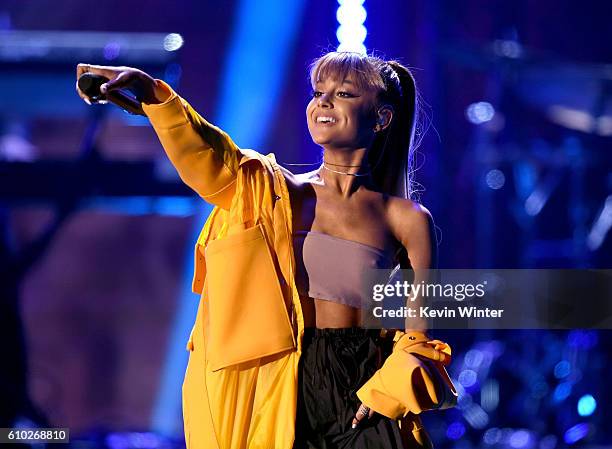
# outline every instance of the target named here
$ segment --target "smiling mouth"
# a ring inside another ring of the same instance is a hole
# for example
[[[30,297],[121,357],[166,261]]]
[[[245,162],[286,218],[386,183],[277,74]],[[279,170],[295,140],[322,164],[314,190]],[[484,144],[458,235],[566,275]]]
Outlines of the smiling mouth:
[[[329,116],[319,116],[318,118],[317,116],[316,123],[319,124],[333,124],[337,122],[338,121],[334,118]]]

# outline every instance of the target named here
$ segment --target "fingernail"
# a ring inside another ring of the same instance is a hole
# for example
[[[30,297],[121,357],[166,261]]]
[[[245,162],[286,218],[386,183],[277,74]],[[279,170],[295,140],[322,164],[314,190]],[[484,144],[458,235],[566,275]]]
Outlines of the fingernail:
[[[87,104],[91,106],[91,104],[92,104],[90,100],[86,99],[83,100],[87,103]]]
[[[106,93],[107,89],[107,84],[102,84],[100,87],[100,92],[102,93]]]
[[[353,428],[351,429],[355,429],[357,426],[357,424],[353,423],[351,427]]]

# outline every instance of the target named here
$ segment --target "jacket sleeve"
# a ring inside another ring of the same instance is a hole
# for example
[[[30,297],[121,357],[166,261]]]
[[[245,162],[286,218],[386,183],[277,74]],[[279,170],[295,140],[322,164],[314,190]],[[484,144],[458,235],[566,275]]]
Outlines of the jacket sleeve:
[[[401,337],[396,342],[392,353],[385,361],[382,367],[358,390],[357,395],[362,402],[375,411],[392,419],[397,419],[410,413],[417,414],[427,410],[448,408],[456,405],[457,397],[457,392],[445,368],[450,362],[451,356],[451,349],[447,344],[437,340],[430,341],[422,332],[401,333]]]
[[[171,95],[165,102],[158,104],[143,104],[143,108],[170,160],[177,170],[182,180],[206,201],[228,210],[236,188],[236,177],[240,160],[242,156],[241,151],[226,133],[203,118],[165,82],[157,80]]]

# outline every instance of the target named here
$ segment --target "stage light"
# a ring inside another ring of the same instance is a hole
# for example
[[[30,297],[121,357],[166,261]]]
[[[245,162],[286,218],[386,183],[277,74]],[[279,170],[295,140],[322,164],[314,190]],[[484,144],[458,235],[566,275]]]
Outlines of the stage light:
[[[488,412],[491,412],[497,408],[499,404],[499,384],[497,380],[493,379],[486,380],[481,389],[481,398],[480,402],[483,409]]]
[[[473,103],[469,105],[466,109],[466,116],[469,121],[474,124],[480,124],[485,123],[491,120],[495,114],[495,110],[491,103],[482,101],[482,102]]]
[[[473,402],[472,395],[466,392],[462,385],[458,382],[452,381],[456,386],[458,392],[457,405],[458,410],[465,410],[471,406]]]
[[[358,44],[362,44],[365,40],[367,34],[367,30],[364,25],[339,25],[336,35],[339,42],[341,43],[350,42],[352,41]]]
[[[176,33],[170,33],[164,37],[163,46],[166,51],[170,52],[175,51],[179,49],[183,46],[184,42],[183,38],[180,34]]]
[[[502,434],[501,430],[497,428],[491,428],[484,432],[483,439],[484,443],[488,445],[494,445],[498,443],[500,441]]]
[[[338,46],[337,51],[344,52],[354,52],[364,54],[368,53],[367,52],[367,50],[364,44],[358,44],[352,43],[348,42],[350,43],[343,43]]]
[[[367,30],[364,24],[367,17],[367,13],[365,9],[362,5],[364,1],[352,0],[342,0],[336,14],[339,25],[336,34],[339,43],[337,51],[345,51],[356,52],[364,54],[367,52],[364,42],[367,35]]]
[[[118,42],[108,42],[110,43],[106,44],[103,50],[103,54],[105,59],[108,60],[112,60],[116,59],[119,55],[120,54],[121,46]]]
[[[595,410],[597,406],[597,402],[593,396],[588,394],[581,397],[578,402],[577,406],[578,414],[583,417],[590,416]]]
[[[571,393],[572,389],[572,386],[570,382],[563,382],[558,385],[555,389],[554,393],[553,394],[553,398],[554,402],[561,402],[568,398]]]
[[[365,9],[362,5],[358,5],[353,3],[345,3],[340,5],[337,11],[336,17],[338,22],[342,25],[348,25],[363,24],[367,17],[367,13]]]
[[[464,387],[468,388],[472,386],[476,383],[477,379],[477,375],[475,371],[468,369],[463,371],[459,374],[458,379],[460,384],[461,383]]]
[[[572,427],[566,431],[564,435],[564,439],[567,444],[573,444],[584,438],[589,432],[589,425],[585,423],[581,423]]]
[[[478,429],[483,429],[488,425],[489,421],[489,416],[479,405],[475,404],[471,404],[463,413],[464,418],[473,428]]]
[[[476,369],[480,366],[482,362],[484,357],[482,351],[475,349],[471,349],[466,353],[464,358],[464,362],[467,367]]]
[[[504,56],[510,58],[519,58],[523,54],[523,50],[521,46],[518,42],[511,40],[495,40],[493,47],[495,53],[500,56]]]
[[[606,199],[603,207],[589,233],[587,239],[587,245],[591,251],[595,251],[599,249],[603,243],[608,233],[612,227],[612,194],[606,198]]]
[[[531,433],[525,430],[518,430],[513,432],[509,440],[509,444],[512,448],[519,449],[526,449],[533,446],[533,439]]]
[[[556,364],[554,370],[554,374],[556,378],[561,379],[568,376],[569,375],[571,370],[571,366],[569,362],[565,360],[562,360]]]
[[[493,169],[486,173],[485,179],[487,186],[492,189],[495,190],[501,189],[505,183],[505,175],[501,170],[497,169]]]
[[[463,436],[466,430],[464,425],[460,422],[453,422],[448,426],[446,434],[448,438],[453,440],[457,440]]]

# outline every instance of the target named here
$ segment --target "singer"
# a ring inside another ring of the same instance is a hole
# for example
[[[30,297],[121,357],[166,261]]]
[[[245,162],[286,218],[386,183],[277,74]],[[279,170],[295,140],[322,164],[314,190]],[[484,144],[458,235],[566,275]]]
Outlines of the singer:
[[[420,139],[415,136],[421,125],[417,87],[410,71],[398,62],[350,52],[330,52],[315,60],[310,69],[312,96],[305,112],[311,139],[322,148],[322,164],[315,170],[297,175],[277,163],[274,155],[238,148],[227,134],[207,121],[164,82],[134,68],[78,64],[77,77],[87,72],[104,76],[110,80],[99,88],[104,95],[127,88],[137,93],[143,109],[183,181],[214,207],[196,244],[196,265],[193,290],[201,295],[197,317],[188,344],[190,358],[183,385],[183,414],[187,447],[191,449],[349,449],[367,449],[432,447],[418,416],[422,411],[455,406],[456,392],[444,368],[450,361],[450,346],[427,336],[424,324],[394,331],[363,329],[357,282],[372,268],[435,268],[436,248],[431,214],[414,199],[413,155]],[[77,88],[79,95],[89,103],[89,98]]]

